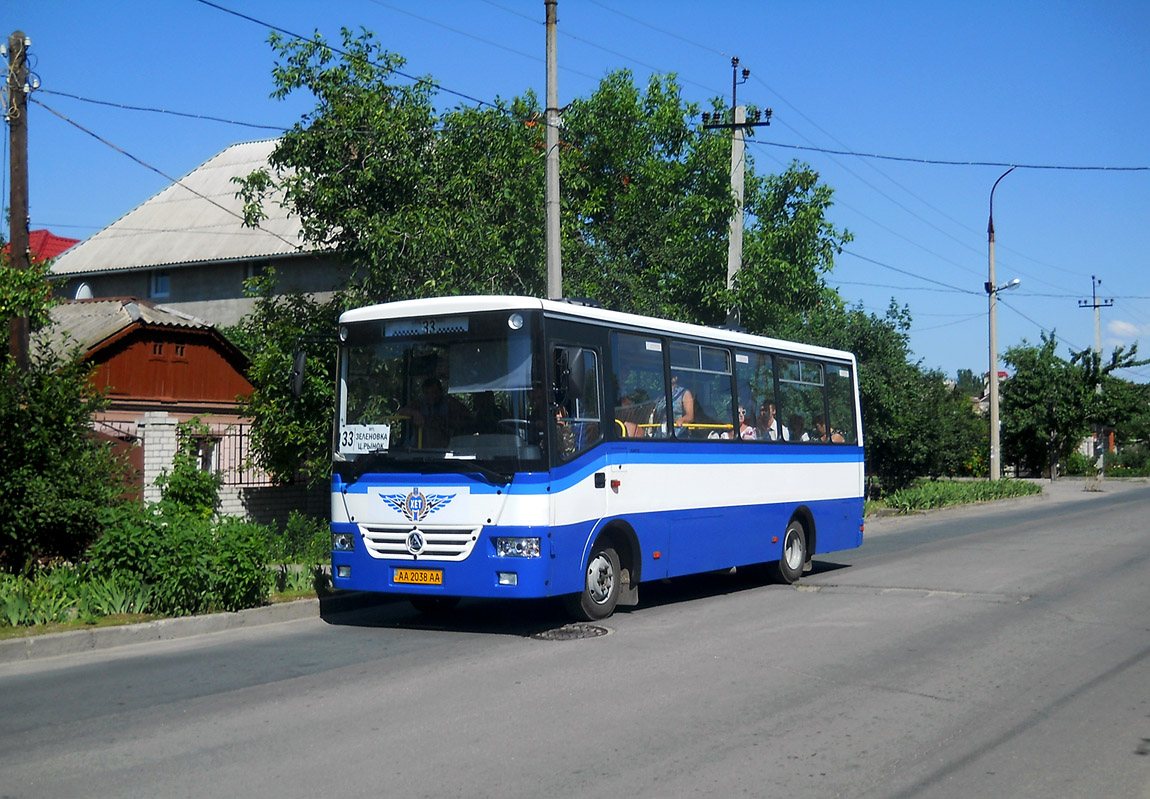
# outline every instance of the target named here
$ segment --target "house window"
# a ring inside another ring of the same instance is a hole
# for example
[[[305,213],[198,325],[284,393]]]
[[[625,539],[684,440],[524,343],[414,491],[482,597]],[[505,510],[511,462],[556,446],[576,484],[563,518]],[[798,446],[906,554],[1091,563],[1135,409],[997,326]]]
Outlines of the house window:
[[[198,439],[197,444],[198,454],[198,464],[201,471],[210,472],[214,472],[218,470],[218,449],[219,439],[215,437],[203,437]]]
[[[246,294],[253,295],[256,293],[252,280],[261,277],[265,274],[267,267],[267,262],[249,262],[244,263],[244,270],[243,289]]]
[[[164,298],[169,297],[170,291],[170,286],[169,273],[166,271],[157,271],[151,273],[150,289],[149,296],[152,298]]]

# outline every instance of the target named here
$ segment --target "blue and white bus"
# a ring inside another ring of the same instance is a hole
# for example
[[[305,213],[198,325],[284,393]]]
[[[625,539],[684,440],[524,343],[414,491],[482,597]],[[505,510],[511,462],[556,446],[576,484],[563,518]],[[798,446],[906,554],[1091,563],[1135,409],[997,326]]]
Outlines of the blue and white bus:
[[[339,320],[338,390],[332,485],[333,581],[335,588],[407,595],[424,612],[451,608],[460,597],[523,599],[562,596],[573,614],[586,621],[608,617],[618,605],[636,605],[641,582],[714,570],[754,566],[789,584],[810,567],[811,556],[861,546],[863,532],[864,465],[855,358],[847,352],[616,312],[578,303],[503,296],[478,296],[402,301],[347,311]]]

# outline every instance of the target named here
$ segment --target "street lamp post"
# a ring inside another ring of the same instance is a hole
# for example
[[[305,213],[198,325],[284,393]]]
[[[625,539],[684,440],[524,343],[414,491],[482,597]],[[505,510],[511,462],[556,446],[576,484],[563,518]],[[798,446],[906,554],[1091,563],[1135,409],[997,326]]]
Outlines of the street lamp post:
[[[999,415],[998,394],[998,368],[996,310],[998,288],[995,276],[995,236],[993,220],[993,196],[999,182],[1016,168],[1012,166],[995,181],[990,194],[988,233],[988,281],[985,285],[988,296],[989,338],[989,367],[990,452],[989,479],[993,481],[1001,479]],[[1017,285],[1019,281],[1012,281],[1011,288]]]

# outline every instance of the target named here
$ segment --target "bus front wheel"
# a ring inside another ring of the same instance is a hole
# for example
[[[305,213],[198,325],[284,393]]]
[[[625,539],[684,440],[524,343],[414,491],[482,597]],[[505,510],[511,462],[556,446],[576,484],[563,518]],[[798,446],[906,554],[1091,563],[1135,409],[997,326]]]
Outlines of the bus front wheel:
[[[621,566],[618,554],[612,546],[597,542],[588,559],[584,575],[584,586],[582,591],[566,598],[567,610],[575,617],[584,621],[595,621],[609,617],[614,611],[617,605],[620,592]]]
[[[794,519],[788,525],[784,534],[783,545],[781,557],[777,562],[770,564],[769,575],[773,581],[792,585],[801,575],[807,559],[807,541],[804,528],[800,520]]]

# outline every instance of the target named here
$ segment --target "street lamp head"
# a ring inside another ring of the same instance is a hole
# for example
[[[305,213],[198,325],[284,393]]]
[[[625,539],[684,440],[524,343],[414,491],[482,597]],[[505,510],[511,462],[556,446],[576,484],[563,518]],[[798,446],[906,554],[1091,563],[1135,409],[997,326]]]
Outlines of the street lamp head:
[[[994,294],[996,295],[1001,292],[1016,289],[1020,284],[1020,279],[1016,278],[1007,283],[999,286],[994,286],[989,282],[984,282],[984,288],[987,294]]]

